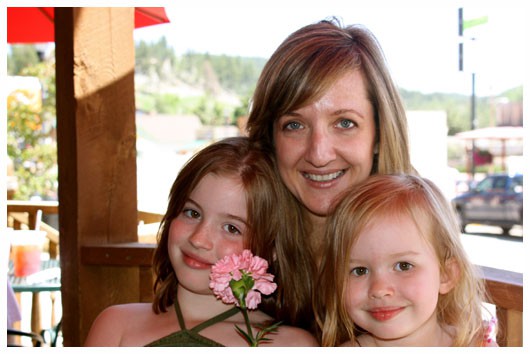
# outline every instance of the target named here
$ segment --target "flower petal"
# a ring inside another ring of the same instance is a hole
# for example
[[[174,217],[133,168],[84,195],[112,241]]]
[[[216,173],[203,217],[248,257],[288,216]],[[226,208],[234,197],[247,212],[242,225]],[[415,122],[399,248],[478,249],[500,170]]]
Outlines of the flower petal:
[[[258,291],[250,290],[245,299],[247,308],[253,310],[251,309],[256,309],[261,301],[261,295]]]

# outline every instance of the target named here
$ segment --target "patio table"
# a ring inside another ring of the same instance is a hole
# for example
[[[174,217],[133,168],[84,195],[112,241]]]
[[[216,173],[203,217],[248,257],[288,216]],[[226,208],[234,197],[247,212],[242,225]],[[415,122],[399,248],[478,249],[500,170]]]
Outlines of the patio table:
[[[56,259],[41,260],[41,269],[39,272],[23,277],[18,277],[14,275],[14,269],[12,260],[9,263],[8,274],[8,279],[15,293],[20,292],[32,292],[31,324],[31,331],[35,333],[41,333],[40,309],[39,294],[41,292],[55,292],[61,290],[61,280],[60,261]],[[53,305],[54,297],[52,297],[52,326],[56,324],[53,321],[54,309]]]

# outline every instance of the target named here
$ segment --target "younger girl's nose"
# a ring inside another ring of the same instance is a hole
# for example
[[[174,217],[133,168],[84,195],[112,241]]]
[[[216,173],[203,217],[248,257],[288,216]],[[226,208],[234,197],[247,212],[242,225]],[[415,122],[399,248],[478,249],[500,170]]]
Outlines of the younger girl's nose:
[[[384,276],[379,274],[373,274],[372,272],[372,277],[370,283],[369,294],[370,298],[374,298],[378,299],[393,295],[394,291],[394,288],[391,280]]]

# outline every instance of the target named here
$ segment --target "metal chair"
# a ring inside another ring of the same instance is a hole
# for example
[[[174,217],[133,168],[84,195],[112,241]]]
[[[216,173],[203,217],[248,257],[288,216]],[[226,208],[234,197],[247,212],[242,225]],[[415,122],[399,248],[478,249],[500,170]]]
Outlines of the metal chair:
[[[18,337],[21,339],[24,337],[29,337],[32,341],[34,347],[42,347],[45,342],[44,338],[39,334],[31,332],[27,332],[15,329],[7,328],[7,337],[8,341],[7,346],[10,347],[23,347],[22,341],[19,341],[15,344],[11,339]]]
[[[51,347],[56,347],[57,345],[57,340],[60,333],[62,336],[61,328],[62,322],[62,318],[54,327],[47,329],[43,329],[41,332],[41,337],[44,338],[45,342],[50,344]],[[49,340],[48,338],[49,335]]]

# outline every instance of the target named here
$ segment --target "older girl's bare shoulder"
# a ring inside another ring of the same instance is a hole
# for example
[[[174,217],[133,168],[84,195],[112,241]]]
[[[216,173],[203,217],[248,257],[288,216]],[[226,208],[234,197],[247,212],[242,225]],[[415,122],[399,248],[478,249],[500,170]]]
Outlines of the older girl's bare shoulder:
[[[154,315],[151,309],[151,304],[147,303],[130,303],[110,306],[105,309],[97,316],[92,325],[85,342],[85,346],[117,346],[121,345],[123,339],[131,329],[132,326],[136,326],[143,323],[153,317]]]

